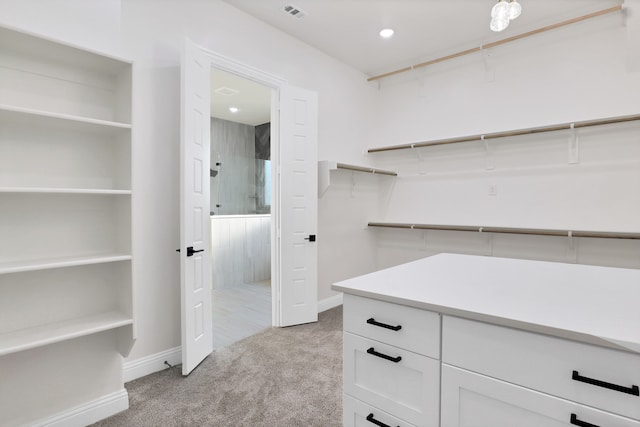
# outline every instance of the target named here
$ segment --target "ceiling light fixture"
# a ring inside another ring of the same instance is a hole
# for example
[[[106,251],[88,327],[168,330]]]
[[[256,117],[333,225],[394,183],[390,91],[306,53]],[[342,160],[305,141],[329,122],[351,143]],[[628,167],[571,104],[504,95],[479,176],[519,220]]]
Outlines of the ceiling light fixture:
[[[508,27],[510,21],[520,16],[522,8],[517,0],[500,0],[492,7],[491,14],[490,29],[495,32],[499,32],[502,31]]]
[[[394,30],[392,29],[384,29],[379,32],[379,35],[384,38],[389,38],[394,34]]]
[[[235,107],[230,107],[229,110],[231,113],[237,113],[239,110],[239,108]]]

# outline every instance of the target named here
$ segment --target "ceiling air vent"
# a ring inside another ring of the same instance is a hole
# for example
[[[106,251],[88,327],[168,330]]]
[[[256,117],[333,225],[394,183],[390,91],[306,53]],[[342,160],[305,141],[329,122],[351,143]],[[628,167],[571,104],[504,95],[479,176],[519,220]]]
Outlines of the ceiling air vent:
[[[292,5],[285,5],[283,9],[285,13],[297,18],[301,18],[307,15],[308,14],[297,7]]]
[[[231,88],[225,87],[221,87],[213,91],[216,93],[226,96],[232,96],[238,93],[240,91]]]

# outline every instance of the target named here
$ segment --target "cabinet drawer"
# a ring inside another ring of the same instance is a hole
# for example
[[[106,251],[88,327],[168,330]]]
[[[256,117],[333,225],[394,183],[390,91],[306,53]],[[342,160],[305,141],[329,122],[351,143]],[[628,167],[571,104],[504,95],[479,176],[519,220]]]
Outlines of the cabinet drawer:
[[[597,427],[640,427],[640,422],[515,385],[443,364],[442,371],[442,402],[441,427],[564,427],[570,425]]]
[[[392,415],[417,426],[437,426],[439,414],[439,386],[440,364],[437,360],[402,349],[345,332],[344,337],[344,392]]]
[[[377,426],[381,427],[384,425],[391,427],[413,427],[413,425],[399,419],[389,414],[350,396],[345,394],[343,397],[343,427],[373,427]]]
[[[640,420],[640,396],[628,393],[633,391],[634,386],[640,386],[640,355],[519,330],[451,317],[443,316],[443,362],[557,396],[632,418]],[[601,381],[595,384],[588,379]],[[573,380],[574,371],[579,375]],[[617,384],[622,390],[615,390]]]
[[[344,330],[350,332],[437,359],[440,357],[440,315],[436,313],[411,307],[345,294],[343,302],[344,306]]]

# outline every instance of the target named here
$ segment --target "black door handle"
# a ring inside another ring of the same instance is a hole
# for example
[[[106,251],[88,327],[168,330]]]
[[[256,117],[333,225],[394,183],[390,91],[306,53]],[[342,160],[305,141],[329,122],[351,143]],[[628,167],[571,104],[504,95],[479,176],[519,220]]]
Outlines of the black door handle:
[[[578,419],[576,414],[575,413],[571,413],[570,422],[573,426],[574,425],[582,427],[600,427],[600,426],[583,421],[582,421]]]
[[[194,253],[203,252],[204,250],[205,249],[197,250],[193,250],[195,249],[191,246],[189,247],[187,247],[187,257],[189,257],[193,256]],[[181,252],[180,248],[175,251],[177,252]]]
[[[579,372],[574,370],[572,373],[572,379],[581,382],[609,389],[628,394],[631,394],[636,396],[640,396],[640,388],[636,385],[632,385],[631,387],[627,387],[615,384],[610,383],[603,381],[579,375]]]
[[[309,240],[311,242],[315,242],[316,240],[316,235],[309,235],[309,236],[304,238],[304,240]]]

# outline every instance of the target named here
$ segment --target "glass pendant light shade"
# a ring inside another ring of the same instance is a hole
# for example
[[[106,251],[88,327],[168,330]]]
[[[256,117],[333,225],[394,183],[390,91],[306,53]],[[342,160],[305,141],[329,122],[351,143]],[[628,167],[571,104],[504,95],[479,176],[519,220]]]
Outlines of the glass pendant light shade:
[[[509,10],[510,8],[509,3],[505,0],[499,0],[493,7],[491,11],[491,18],[493,18],[505,16],[509,17]]]
[[[509,4],[509,19],[511,20],[515,19],[520,16],[522,8],[520,4],[519,4],[517,0],[512,0]]]
[[[495,17],[491,19],[490,24],[490,29],[495,32],[499,32],[502,31],[507,28],[509,24],[509,20],[508,17],[501,18],[497,17]]]

